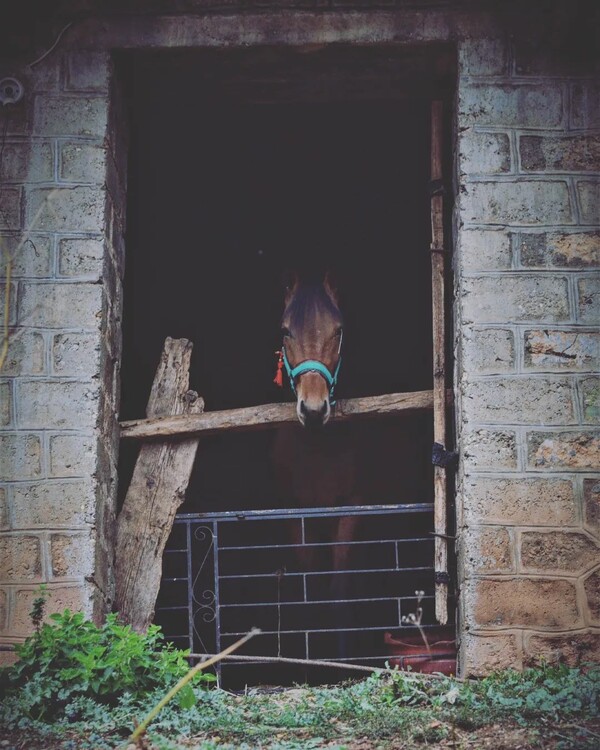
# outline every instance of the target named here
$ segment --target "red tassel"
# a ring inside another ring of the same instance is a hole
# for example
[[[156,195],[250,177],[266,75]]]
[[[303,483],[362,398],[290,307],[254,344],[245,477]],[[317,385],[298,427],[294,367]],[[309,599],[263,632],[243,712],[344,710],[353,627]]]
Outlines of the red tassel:
[[[282,387],[283,385],[283,351],[276,351],[275,354],[278,355],[277,368],[275,376],[273,381],[277,386]]]

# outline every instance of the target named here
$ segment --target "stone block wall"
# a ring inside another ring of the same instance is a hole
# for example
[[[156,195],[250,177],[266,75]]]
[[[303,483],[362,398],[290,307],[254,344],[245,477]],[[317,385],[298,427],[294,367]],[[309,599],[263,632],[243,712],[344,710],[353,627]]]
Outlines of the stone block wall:
[[[125,196],[125,121],[113,122],[119,98],[108,52],[87,52],[79,49],[50,56],[41,69],[24,67],[18,75],[26,87],[23,101],[0,109],[0,129],[5,135],[0,172],[2,275],[10,274],[10,331],[7,354],[0,376],[0,632],[5,643],[16,641],[32,630],[28,615],[40,583],[48,584],[48,613],[68,607],[100,618],[112,596],[110,543],[116,476],[118,385]]]
[[[30,630],[28,613],[40,581],[49,584],[51,610],[66,606],[99,616],[110,606],[116,461],[127,151],[124,99],[113,66],[113,53],[119,50],[280,45],[453,43],[458,55],[457,97],[454,115],[454,332],[456,363],[456,440],[460,455],[457,490],[457,524],[460,661],[463,674],[482,674],[496,667],[525,665],[539,656],[566,658],[571,664],[600,656],[600,437],[598,433],[599,289],[597,270],[600,251],[599,181],[600,101],[596,60],[564,53],[561,18],[530,19],[533,11],[497,12],[497,4],[392,2],[377,10],[371,3],[322,2],[256,3],[182,2],[174,15],[169,3],[154,0],[137,16],[136,2],[123,2],[118,15],[103,17],[95,2],[66,1],[61,7],[76,18],[55,49],[31,66],[45,48],[0,63],[0,75],[17,75],[26,86],[25,98],[15,106],[0,108],[0,133],[6,133],[0,167],[0,242],[11,262],[8,309],[11,329],[8,355],[0,376],[0,636],[5,643],[21,638]],[[68,18],[63,17],[49,27],[47,50]]]
[[[532,51],[536,43],[519,44],[518,37],[504,43],[499,40],[461,45],[456,118],[457,198],[455,224],[457,431],[461,460],[458,497],[458,536],[462,667],[466,674],[483,674],[493,668],[530,664],[540,657],[563,658],[573,664],[600,659],[599,570],[600,435],[598,406],[600,345],[599,320],[600,205],[597,199],[600,162],[597,103],[598,89],[592,70],[577,72]]]

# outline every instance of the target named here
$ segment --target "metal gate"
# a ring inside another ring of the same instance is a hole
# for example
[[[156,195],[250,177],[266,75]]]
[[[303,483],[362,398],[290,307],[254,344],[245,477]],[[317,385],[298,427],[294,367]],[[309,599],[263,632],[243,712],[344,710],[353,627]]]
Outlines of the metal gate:
[[[385,641],[385,633],[419,634],[409,616],[422,607],[422,629],[435,633],[433,548],[433,503],[193,514],[178,515],[164,558],[163,577],[155,621],[162,625],[168,640],[195,653],[216,653],[256,626],[263,631],[246,646],[243,654],[255,656],[256,664],[264,657],[329,660],[381,666],[390,658]],[[331,527],[341,516],[359,516],[354,539],[348,543],[349,553],[343,570],[333,570]],[[231,661],[224,669],[247,668],[248,661]]]

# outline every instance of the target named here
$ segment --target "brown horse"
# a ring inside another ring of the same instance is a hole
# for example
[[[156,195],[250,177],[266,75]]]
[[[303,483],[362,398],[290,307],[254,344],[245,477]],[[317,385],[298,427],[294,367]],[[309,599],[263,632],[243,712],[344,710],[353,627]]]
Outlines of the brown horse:
[[[348,432],[334,429],[335,425],[325,427],[331,415],[334,391],[342,356],[343,321],[338,302],[338,295],[330,276],[326,275],[323,281],[318,283],[301,282],[296,275],[286,289],[282,326],[283,343],[281,357],[297,400],[296,407],[299,423],[279,429],[274,443],[273,460],[278,490],[282,498],[296,508],[327,507],[359,504],[358,478],[356,472],[355,447]],[[347,569],[351,545],[343,544],[353,540],[357,518],[353,517],[332,519],[330,542],[334,543],[331,563],[335,572]],[[293,525],[293,543],[298,545],[298,557],[305,569],[312,569],[316,552],[314,547],[301,546],[299,526]],[[333,591],[343,577],[333,576]]]

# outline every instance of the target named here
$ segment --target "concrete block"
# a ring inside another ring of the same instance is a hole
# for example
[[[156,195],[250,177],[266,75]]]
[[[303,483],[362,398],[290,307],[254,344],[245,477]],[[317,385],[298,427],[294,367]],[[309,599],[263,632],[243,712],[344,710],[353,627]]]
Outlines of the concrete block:
[[[517,322],[539,321],[548,324],[569,320],[568,286],[566,278],[557,276],[527,275],[508,275],[501,277],[478,276],[464,279],[462,294],[462,309],[463,325],[494,323],[503,324]]]
[[[22,225],[21,218],[21,187],[10,187],[4,186],[2,190],[1,201],[2,210],[0,212],[0,230],[10,230],[14,231],[20,229]]]
[[[458,122],[460,127],[484,126],[505,127],[536,128],[548,129],[561,127],[563,120],[563,96],[562,87],[557,83],[544,82],[540,84],[510,84],[468,83],[459,87]]]
[[[523,531],[521,537],[520,559],[522,568],[526,572],[554,573],[558,575],[565,574],[580,574],[588,570],[596,564],[600,558],[600,548],[585,534],[578,532],[548,531]]]
[[[29,327],[64,328],[82,328],[95,329],[99,326],[102,313],[102,286],[94,283],[27,283],[23,284],[20,302],[19,320]]]
[[[519,142],[521,165],[524,171],[584,171],[600,171],[600,136],[590,134],[583,136],[521,136]]]
[[[570,425],[576,423],[576,419],[571,381],[566,378],[532,378],[524,376],[511,378],[497,378],[469,383],[465,388],[467,399],[462,400],[464,412],[472,421],[488,424]]]
[[[516,440],[516,433],[512,430],[491,430],[482,428],[463,433],[461,451],[465,472],[477,471],[516,470],[518,460]]]
[[[12,422],[13,408],[13,400],[12,381],[0,381],[0,426],[5,427],[10,426]]]
[[[511,372],[515,370],[515,353],[513,335],[512,331],[504,329],[495,329],[467,329],[463,338],[463,346],[462,369],[468,373],[484,375]]]
[[[569,31],[565,33],[564,24],[566,16],[560,21],[539,17],[531,24],[526,23],[516,30],[516,38],[514,42],[515,71],[519,75],[556,77],[560,76],[588,76],[593,70],[592,50],[595,45],[594,22],[586,23],[583,17],[576,36],[568,40]],[[592,54],[585,54],[587,49]]]
[[[582,323],[592,325],[597,325],[600,320],[600,275],[596,274],[592,276],[584,276],[579,279],[577,284],[578,294],[578,320]]]
[[[563,526],[576,525],[579,520],[572,481],[568,479],[550,479],[538,477],[526,478],[518,477],[512,478],[480,477],[466,477],[464,484],[464,517],[467,524],[487,523],[492,524],[538,526]]]
[[[596,376],[590,376],[580,381],[580,386],[582,405],[583,420],[585,424],[600,425],[600,377]]]
[[[18,422],[20,427],[26,429],[47,429],[90,430],[94,428],[98,415],[98,403],[100,386],[97,382],[87,383],[34,380],[36,381],[23,381],[17,383],[18,401]]]
[[[589,232],[574,232],[570,233],[562,232],[532,234],[534,233],[521,234],[519,238],[520,254],[520,261],[523,266],[530,267],[549,267],[580,268],[593,267],[600,264],[600,232],[596,231]]]
[[[570,224],[574,222],[574,213],[571,204],[567,182],[558,180],[521,180],[512,182],[490,182],[486,181],[466,183],[464,193],[460,198],[460,211],[462,219],[466,224],[479,224],[525,226],[536,226],[542,224]]]
[[[99,239],[77,238],[68,238],[59,240],[58,255],[58,267],[60,275],[68,277],[88,276],[98,279],[102,278],[104,259],[104,250],[103,241]]]
[[[524,633],[525,662],[526,666],[538,666],[541,659],[550,664],[566,664],[571,667],[579,667],[589,663],[600,663],[600,633],[589,631],[578,632],[556,635],[529,633]]]
[[[100,338],[97,334],[67,333],[54,336],[52,347],[52,365],[54,374],[59,375],[87,378],[100,372]]]
[[[462,174],[496,174],[509,172],[511,167],[510,150],[510,144],[508,135],[504,133],[493,132],[489,133],[474,131],[470,128],[459,137],[459,169]]]
[[[108,102],[106,97],[60,96],[44,95],[35,96],[34,109],[34,133],[45,136],[73,136],[104,137],[106,133],[108,116]]]
[[[26,237],[15,235],[6,235],[0,236],[0,247],[5,252],[0,261],[0,275],[4,275],[7,255],[11,257],[11,274],[13,278],[28,277],[47,277],[52,275],[52,241],[50,237],[33,233]]]
[[[33,188],[28,191],[26,200],[25,221],[27,226],[35,225],[37,229],[61,232],[87,232],[102,233],[104,226],[105,196],[105,188],[99,185],[95,187],[80,186],[51,188]]]
[[[83,612],[87,617],[91,617],[92,611],[92,584],[69,586],[53,586],[51,583],[48,587],[48,597],[46,602],[44,622],[48,622],[51,614],[63,612],[67,608],[73,612]],[[22,588],[15,592],[15,608],[9,620],[9,631],[22,637],[32,633],[33,627],[29,616],[34,600],[40,595],[36,590]]]
[[[41,456],[42,452],[40,439],[38,436],[19,433],[0,433],[0,476],[4,481],[36,479],[40,477],[42,473]]]
[[[94,539],[88,534],[51,534],[50,539],[50,544],[52,576],[56,578],[80,578],[93,575],[94,569]]]
[[[15,583],[38,580],[40,579],[42,571],[40,540],[35,536],[22,534],[24,535],[13,535],[0,537],[0,580],[4,583]]]
[[[590,574],[584,581],[584,589],[587,601],[589,624],[596,626],[600,626],[600,569]]]
[[[586,529],[600,539],[600,476],[593,478],[586,478],[583,482],[584,512],[584,524]]]
[[[93,521],[94,498],[90,481],[51,481],[33,484],[15,484],[13,504],[14,529],[31,528],[49,529],[82,528]]]
[[[528,465],[531,469],[557,471],[565,470],[570,471],[579,470],[596,471],[600,465],[600,435],[597,430],[583,431],[555,432],[530,432],[527,436],[527,445]]]
[[[89,477],[94,473],[96,460],[95,450],[96,446],[96,439],[88,435],[74,434],[60,434],[50,436],[50,465],[49,476],[54,477],[66,478],[71,477]]]
[[[4,183],[17,182],[52,182],[54,178],[54,154],[52,142],[36,140],[35,141],[9,142],[3,146],[2,163],[2,177]]]
[[[461,533],[459,537],[459,558],[461,562],[461,569],[469,575],[475,574],[515,572],[515,558],[511,536],[505,527],[499,526],[474,526]]]
[[[59,175],[61,180],[84,183],[103,184],[106,179],[106,163],[107,149],[103,146],[80,143],[66,143],[61,146]]]
[[[517,627],[562,630],[583,626],[583,620],[578,601],[575,581],[537,578],[533,579],[518,577],[501,579],[482,578],[469,580],[464,584],[465,594],[465,615],[470,619],[473,626],[485,628],[504,628]]]
[[[589,180],[581,180],[577,182],[577,191],[580,209],[581,221],[584,224],[598,225],[600,222],[600,182]]]
[[[506,45],[502,39],[478,38],[469,37],[460,41],[458,52],[459,71],[462,76],[486,76],[503,75],[507,69],[507,50]]]
[[[6,531],[10,525],[9,510],[7,492],[7,488],[0,485],[0,531]]]
[[[8,597],[6,591],[0,589],[0,632],[4,632],[7,627],[8,605]],[[8,665],[1,662],[0,663],[0,668]]]
[[[511,241],[509,233],[502,230],[491,230],[465,229],[460,232],[458,241],[459,245],[458,251],[462,268],[467,272],[478,271],[484,271],[507,270],[511,268]]]
[[[593,331],[572,332],[559,330],[539,329],[525,331],[524,336],[525,368],[535,371],[558,371],[565,370],[581,372],[600,370],[600,333]]]
[[[588,81],[576,82],[572,85],[571,92],[571,126],[575,128],[588,129],[600,127],[600,84],[595,81],[592,80]]]
[[[65,90],[74,91],[108,92],[110,59],[107,51],[72,50],[67,57]]]
[[[461,636],[461,650],[464,677],[483,677],[496,670],[518,668],[520,663],[520,652],[516,635],[511,633],[480,634],[472,632],[467,632]]]
[[[45,344],[42,334],[37,332],[19,329],[10,336],[6,358],[3,368],[3,375],[11,376],[20,375],[37,375],[45,373]]]

